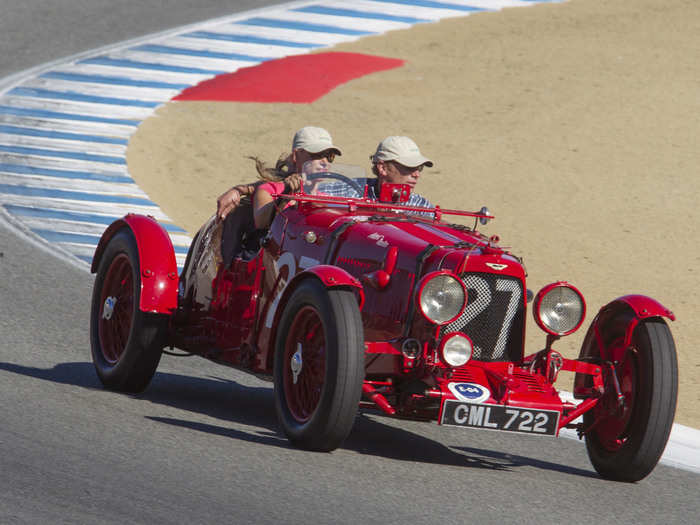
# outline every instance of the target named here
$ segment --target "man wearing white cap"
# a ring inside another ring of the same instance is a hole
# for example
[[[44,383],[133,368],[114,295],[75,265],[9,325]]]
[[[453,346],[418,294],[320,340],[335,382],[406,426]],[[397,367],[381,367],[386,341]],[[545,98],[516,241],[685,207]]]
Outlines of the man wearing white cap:
[[[380,194],[380,188],[383,183],[398,184],[405,184],[410,185],[412,192],[406,205],[420,207],[432,207],[431,203],[423,197],[413,192],[424,166],[433,167],[433,162],[422,154],[414,141],[408,137],[402,136],[389,136],[380,142],[374,154],[369,157],[372,162],[372,172],[377,176],[376,193],[375,197]]]
[[[367,197],[373,200],[379,200],[382,184],[405,184],[411,186],[411,195],[405,204],[409,206],[422,207],[432,207],[431,203],[425,198],[418,194],[413,192],[424,166],[433,167],[433,162],[422,154],[414,141],[408,137],[402,136],[389,136],[380,142],[374,154],[369,156],[372,163],[372,171],[376,178],[360,179],[355,180],[359,185],[368,187]],[[325,194],[344,197],[351,196],[346,194],[349,189],[347,185],[340,183],[326,183],[318,190]]]
[[[217,202],[217,216],[221,221],[234,209],[239,205],[242,196],[252,196],[259,185],[267,181],[284,180],[287,191],[298,191],[301,184],[300,174],[303,165],[309,161],[319,164],[318,168],[322,168],[333,161],[336,155],[342,155],[341,149],[334,145],[330,133],[323,128],[312,126],[306,126],[297,131],[293,138],[291,154],[281,159],[274,168],[265,168],[264,164],[254,158],[259,172],[263,179],[254,183],[238,185],[233,187],[218,197]]]

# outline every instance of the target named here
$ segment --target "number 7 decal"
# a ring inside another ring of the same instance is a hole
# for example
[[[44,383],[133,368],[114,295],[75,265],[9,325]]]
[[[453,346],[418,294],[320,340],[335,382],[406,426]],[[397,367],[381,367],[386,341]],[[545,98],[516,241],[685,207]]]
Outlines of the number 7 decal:
[[[510,328],[514,318],[518,310],[519,301],[521,300],[521,291],[519,283],[513,280],[498,279],[496,282],[496,290],[511,293],[510,298],[503,323],[494,349],[494,357],[501,357],[505,352],[508,334],[510,333]]]
[[[496,279],[494,292],[486,279],[475,275],[468,275],[463,281],[470,294],[472,289],[475,293],[473,294],[474,300],[469,303],[461,317],[447,327],[447,331],[466,326],[489,307],[493,299],[493,293],[499,292],[510,294],[505,314],[493,352],[493,358],[501,358],[506,351],[507,340],[514,319],[518,311],[519,302],[523,298],[519,281],[511,279]],[[484,351],[476,344],[475,349],[478,354]]]

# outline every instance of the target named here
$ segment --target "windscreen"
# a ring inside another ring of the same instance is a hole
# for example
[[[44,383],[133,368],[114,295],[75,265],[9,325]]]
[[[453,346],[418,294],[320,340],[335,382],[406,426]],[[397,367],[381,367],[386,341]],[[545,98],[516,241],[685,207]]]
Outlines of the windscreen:
[[[365,191],[365,186],[367,182],[366,175],[363,169],[358,166],[339,164],[333,164],[326,162],[310,161],[304,164],[302,175],[304,180],[304,193],[312,195],[325,195],[350,198],[363,198]]]

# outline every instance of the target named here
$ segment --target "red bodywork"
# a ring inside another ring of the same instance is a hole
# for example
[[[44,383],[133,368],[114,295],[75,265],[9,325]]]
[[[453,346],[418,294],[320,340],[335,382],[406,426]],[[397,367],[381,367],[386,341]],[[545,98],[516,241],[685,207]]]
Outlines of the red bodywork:
[[[528,301],[525,271],[520,259],[497,245],[497,237],[488,238],[472,228],[443,221],[445,214],[492,219],[484,214],[434,208],[425,215],[399,213],[421,211],[403,204],[295,194],[294,201],[279,210],[256,258],[249,260],[235,259],[226,267],[221,258],[221,225],[212,220],[205,224],[194,241],[177,290],[174,253],[166,232],[151,218],[129,215],[113,224],[104,234],[92,265],[95,270],[103,247],[116,230],[128,226],[134,233],[138,245],[142,277],[141,310],[171,313],[170,345],[269,378],[272,373],[276,327],[290,295],[302,280],[315,279],[328,288],[339,287],[354,291],[361,311],[365,344],[365,375],[362,406],[376,408],[387,414],[467,426],[555,435],[594,405],[611,386],[600,365],[585,358],[600,352],[596,336],[608,317],[622,309],[630,310],[628,338],[639,320],[651,316],[674,316],[655,300],[642,296],[625,296],[603,307],[591,326],[580,360],[565,359],[550,346],[557,336],[548,335],[545,349],[527,356],[524,351],[525,317]],[[425,316],[416,302],[427,275],[454,275],[466,289],[467,301],[460,313],[448,322],[438,325]],[[464,366],[452,367],[443,359],[441,343],[444,336],[462,331],[473,345],[473,356]],[[563,402],[553,384],[560,370],[577,373],[575,392],[581,403]]]

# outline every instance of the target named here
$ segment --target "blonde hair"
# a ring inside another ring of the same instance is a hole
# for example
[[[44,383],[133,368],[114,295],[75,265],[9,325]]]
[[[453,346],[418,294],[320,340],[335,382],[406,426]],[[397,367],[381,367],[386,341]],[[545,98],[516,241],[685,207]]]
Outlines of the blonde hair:
[[[260,179],[274,182],[283,180],[294,172],[294,165],[291,153],[282,153],[276,162],[274,168],[269,166],[262,160],[258,157],[250,156],[248,158],[254,161]]]

